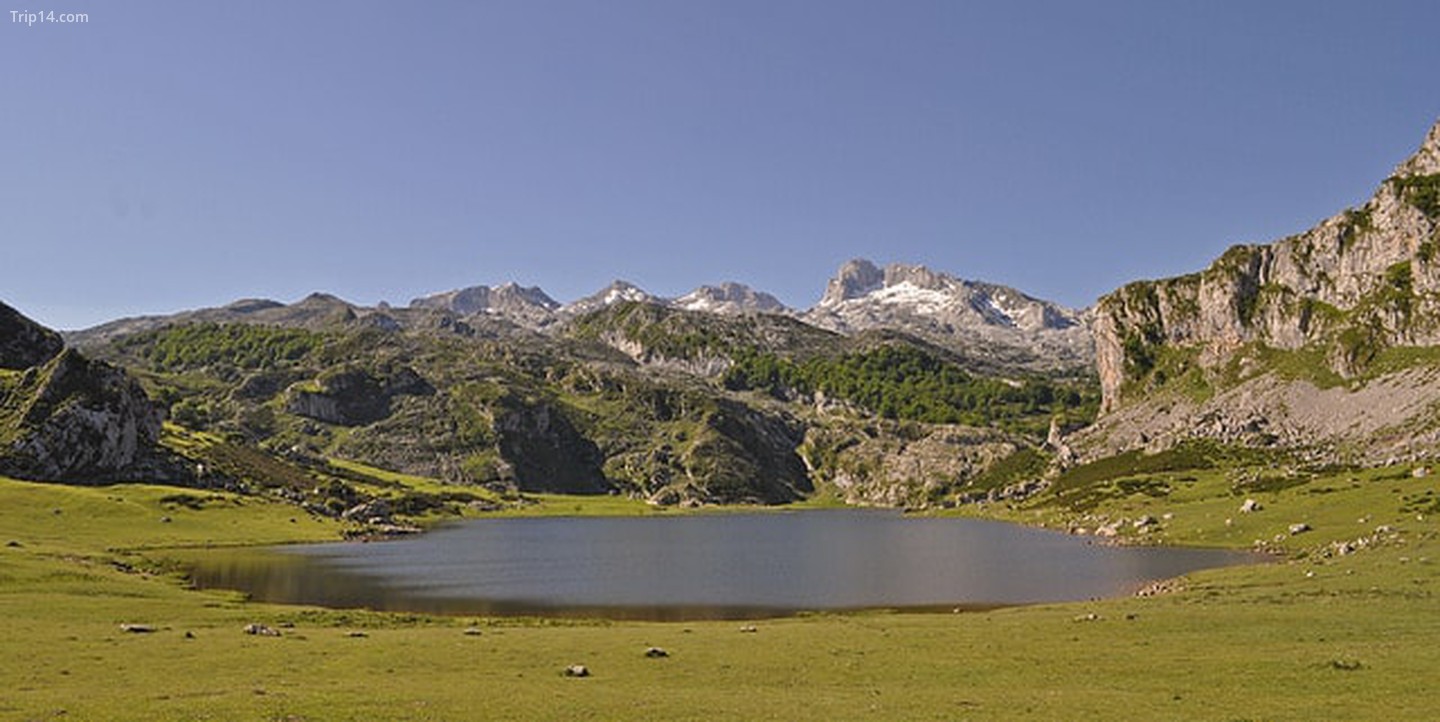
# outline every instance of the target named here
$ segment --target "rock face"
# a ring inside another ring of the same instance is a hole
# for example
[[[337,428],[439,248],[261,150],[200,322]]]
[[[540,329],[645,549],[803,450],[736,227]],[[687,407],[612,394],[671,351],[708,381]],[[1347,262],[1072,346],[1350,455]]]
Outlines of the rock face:
[[[324,422],[344,426],[356,426],[372,423],[389,416],[392,399],[404,395],[428,395],[435,391],[413,368],[401,367],[379,376],[359,367],[345,367],[322,374],[311,387],[299,386],[290,388],[286,402],[287,412]]]
[[[1231,376],[1243,380],[1267,370],[1263,349],[1290,353],[1291,365],[1309,363],[1303,374],[1327,373],[1359,383],[1378,372],[1371,365],[1389,348],[1440,345],[1440,159],[1440,123],[1436,123],[1415,155],[1399,165],[1364,205],[1337,214],[1305,232],[1270,244],[1234,246],[1202,272],[1174,278],[1132,283],[1100,299],[1093,318],[1096,358],[1103,393],[1102,414],[1113,414],[1181,377],[1212,384]],[[1258,420],[1274,424],[1289,414],[1274,405],[1259,405]],[[1274,388],[1249,388],[1247,397],[1265,397]]]
[[[802,319],[817,326],[847,334],[872,329],[892,329],[912,333],[967,356],[989,358],[996,366],[1034,370],[1052,370],[1088,366],[1093,352],[1082,314],[1000,285],[964,280],[920,266],[893,264],[882,270],[869,261],[856,259],[844,264],[828,285],[820,304],[804,313]]]
[[[137,383],[123,371],[60,346],[58,334],[38,326],[6,306],[0,305],[0,322],[5,325],[0,341],[8,374],[0,375],[0,473],[36,480],[91,482],[123,478],[149,457],[159,436],[161,415]]]
[[[0,302],[0,369],[22,370],[40,365],[57,355],[63,347],[63,341],[58,334],[37,324],[6,304]]]
[[[610,486],[602,471],[604,456],[595,444],[583,436],[560,408],[546,402],[516,403],[495,415],[495,426],[500,454],[512,467],[516,483],[523,489],[544,492],[591,494],[607,491]]]

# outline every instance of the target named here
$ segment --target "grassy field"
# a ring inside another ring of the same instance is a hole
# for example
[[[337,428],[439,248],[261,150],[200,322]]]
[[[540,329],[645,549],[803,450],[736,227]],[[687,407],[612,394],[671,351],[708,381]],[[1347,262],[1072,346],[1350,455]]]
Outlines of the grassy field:
[[[1180,581],[1181,590],[1157,596],[957,614],[868,613],[806,616],[757,622],[753,634],[736,622],[649,623],[432,617],[261,605],[231,593],[189,590],[166,561],[166,548],[335,539],[341,527],[288,506],[252,498],[145,486],[81,488],[0,480],[0,681],[0,719],[271,720],[632,719],[1201,719],[1205,720],[1434,719],[1433,683],[1440,675],[1439,480],[1397,469],[1311,475],[1232,469],[1130,475],[1095,485],[1064,504],[988,508],[984,514],[1050,526],[1099,526],[1115,522],[1131,540],[1251,548],[1257,540],[1287,555],[1279,563],[1198,573]],[[520,513],[640,513],[644,508],[622,500],[549,497]],[[586,664],[593,676],[579,680],[561,675],[567,664]],[[249,622],[279,629],[280,637],[244,634]],[[1146,514],[1158,520],[1141,533],[1131,521]],[[122,632],[121,624],[148,624],[149,633]],[[1240,514],[1245,498],[1258,500],[1262,510]],[[646,658],[648,646],[664,647],[669,658]],[[1291,536],[1290,524],[1312,528]]]

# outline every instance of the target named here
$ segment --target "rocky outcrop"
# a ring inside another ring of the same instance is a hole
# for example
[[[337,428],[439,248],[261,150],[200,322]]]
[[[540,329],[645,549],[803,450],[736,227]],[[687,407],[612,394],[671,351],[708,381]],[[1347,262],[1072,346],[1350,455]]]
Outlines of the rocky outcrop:
[[[602,471],[603,455],[595,444],[580,433],[561,407],[542,401],[529,402],[515,402],[495,411],[494,426],[500,454],[512,470],[515,484],[523,491],[592,494],[608,491],[610,486]]]
[[[142,390],[125,372],[102,362],[89,360],[73,349],[62,350],[42,365],[29,367],[21,376],[0,383],[0,469],[0,473],[35,480],[83,482],[106,481],[127,478],[153,454],[160,430],[161,414]]]
[[[333,369],[322,374],[312,383],[293,386],[288,391],[285,406],[286,412],[327,423],[344,426],[360,426],[378,421],[390,415],[392,400],[398,396],[411,395],[420,396],[434,393],[434,388],[413,369],[403,366],[377,374],[360,367],[349,366]]]
[[[817,479],[832,486],[846,503],[897,507],[923,507],[951,498],[968,483],[1020,448],[1015,440],[996,430],[955,426],[926,426],[880,423],[858,428],[836,425],[810,428],[802,450]]]
[[[1132,283],[1100,299],[1093,324],[1097,365],[1103,390],[1102,412],[1112,412],[1148,388],[1186,371],[1186,364],[1213,371],[1232,359],[1237,350],[1252,344],[1283,350],[1310,348],[1322,352],[1329,369],[1347,378],[1358,375],[1381,348],[1396,346],[1428,346],[1440,343],[1440,167],[1440,126],[1437,122],[1416,154],[1401,164],[1365,204],[1333,216],[1308,231],[1271,244],[1234,246],[1204,271],[1176,278]]]
[[[0,369],[22,370],[43,364],[57,355],[64,345],[60,335],[36,323],[4,303],[0,303]]]

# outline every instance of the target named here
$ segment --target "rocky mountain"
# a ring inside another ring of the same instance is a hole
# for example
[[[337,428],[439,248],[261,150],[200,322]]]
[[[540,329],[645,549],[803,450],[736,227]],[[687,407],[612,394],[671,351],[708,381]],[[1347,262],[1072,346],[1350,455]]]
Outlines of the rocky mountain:
[[[1092,347],[1083,314],[1000,285],[962,279],[919,266],[893,264],[881,270],[868,260],[858,259],[845,263],[828,285],[821,302],[800,317],[814,325],[844,333],[876,329],[892,329],[908,332],[949,348],[992,370],[1016,369],[1052,371],[1087,367],[1092,359]]]
[[[685,295],[669,301],[669,305],[686,310],[730,315],[749,313],[787,314],[791,311],[773,295],[753,289],[746,285],[733,282],[726,282],[716,286],[704,285]]]
[[[0,302],[0,473],[27,479],[78,481],[106,481],[131,477],[152,457],[160,431],[160,412],[137,383],[122,370],[63,347],[59,335],[37,324]]]
[[[665,299],[651,294],[629,282],[617,279],[608,286],[593,294],[565,305],[560,310],[560,316],[574,317],[601,310],[619,303],[630,302],[663,305],[667,304]]]
[[[1100,299],[1093,324],[1105,419],[1093,435],[1107,449],[1160,444],[1192,432],[1227,440],[1323,447],[1326,453],[1361,459],[1414,454],[1440,439],[1433,410],[1440,402],[1440,389],[1432,380],[1440,365],[1440,135],[1437,122],[1414,155],[1400,164],[1365,203],[1337,214],[1306,231],[1272,243],[1234,246],[1205,270],[1180,277],[1132,283]]]
[[[537,327],[553,322],[556,313],[562,306],[538,287],[524,287],[512,282],[497,286],[478,286],[436,294],[412,300],[410,304],[412,308],[440,309],[462,316],[481,314],[496,315]]]

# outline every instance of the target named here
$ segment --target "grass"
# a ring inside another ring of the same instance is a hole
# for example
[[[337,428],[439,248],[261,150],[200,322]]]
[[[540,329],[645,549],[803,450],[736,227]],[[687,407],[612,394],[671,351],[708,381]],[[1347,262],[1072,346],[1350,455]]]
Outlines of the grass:
[[[1052,502],[987,509],[987,514],[1051,526],[1170,513],[1150,534],[1123,527],[1134,540],[1249,548],[1257,538],[1289,555],[1279,563],[1196,573],[1174,594],[951,615],[871,613],[805,616],[756,622],[753,634],[736,622],[644,623],[566,620],[447,618],[254,604],[232,593],[187,590],[181,578],[164,573],[167,547],[270,543],[337,538],[336,522],[297,514],[296,507],[245,497],[144,486],[77,488],[0,479],[0,611],[8,623],[0,642],[0,719],[270,720],[631,719],[1426,719],[1434,716],[1429,690],[1440,667],[1440,605],[1436,605],[1440,481],[1401,469],[1305,472],[1235,461],[1189,470],[1131,460],[1121,476],[1091,481],[1111,488],[1084,511]],[[514,513],[642,513],[646,505],[610,497],[543,497],[539,505]],[[1331,544],[1370,535],[1382,524],[1396,530],[1356,554],[1323,556]],[[246,636],[240,627],[253,621],[280,629],[281,637]],[[588,665],[593,677],[569,680],[560,670],[574,663]],[[122,633],[121,623],[151,624],[153,634]],[[1259,513],[1237,512],[1246,497],[1262,502]],[[667,659],[645,658],[649,645],[669,650]],[[1298,521],[1314,530],[1290,537],[1287,526]]]

